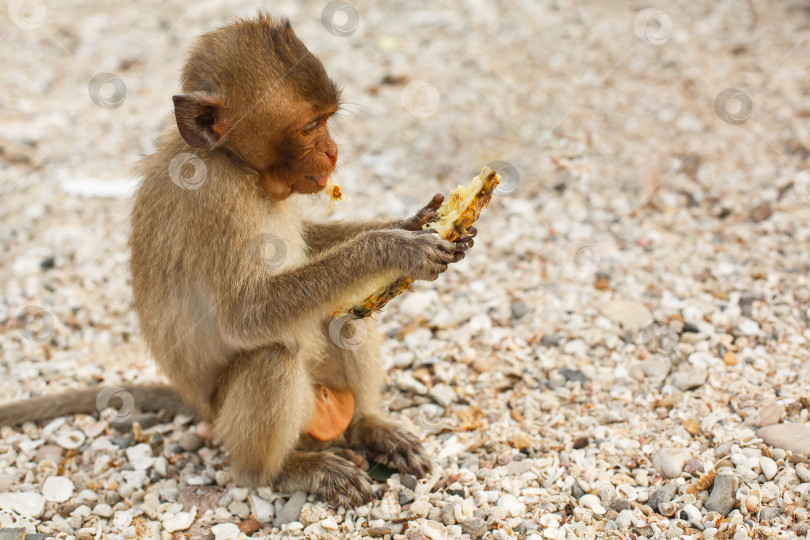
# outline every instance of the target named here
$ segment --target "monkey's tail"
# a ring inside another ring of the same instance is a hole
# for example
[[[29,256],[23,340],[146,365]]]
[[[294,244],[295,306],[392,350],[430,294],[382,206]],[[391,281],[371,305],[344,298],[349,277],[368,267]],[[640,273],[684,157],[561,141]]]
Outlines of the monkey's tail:
[[[134,384],[122,386],[99,386],[52,395],[44,396],[7,404],[0,406],[0,425],[18,425],[28,421],[40,421],[62,416],[77,414],[104,414],[110,406],[118,412],[110,420],[124,421],[134,409],[153,412],[162,411],[174,414],[186,414],[197,417],[197,412],[183,402],[179,395],[165,384]]]

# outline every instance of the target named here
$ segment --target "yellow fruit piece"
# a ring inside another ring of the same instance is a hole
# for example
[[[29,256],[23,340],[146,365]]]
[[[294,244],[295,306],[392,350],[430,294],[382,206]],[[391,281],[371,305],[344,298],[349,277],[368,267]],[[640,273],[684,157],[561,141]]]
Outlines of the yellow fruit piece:
[[[458,239],[478,218],[482,210],[489,203],[501,177],[490,168],[485,166],[479,175],[466,186],[460,185],[450,193],[437,212],[437,219],[423,226],[424,229],[435,229],[441,237],[451,241]],[[406,277],[402,277],[391,283],[371,283],[365,293],[365,300],[350,303],[334,312],[333,316],[341,317],[364,318],[384,307],[390,300],[409,288],[413,280]]]
[[[327,211],[330,212],[333,210],[334,206],[337,201],[345,200],[344,196],[339,185],[330,177],[323,191],[329,198]]]

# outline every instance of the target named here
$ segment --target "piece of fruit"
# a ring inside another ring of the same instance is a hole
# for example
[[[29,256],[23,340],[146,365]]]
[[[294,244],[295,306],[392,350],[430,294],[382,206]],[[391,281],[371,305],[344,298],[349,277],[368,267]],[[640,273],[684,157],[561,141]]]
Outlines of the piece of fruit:
[[[329,197],[328,207],[328,211],[331,212],[334,206],[337,201],[345,200],[343,194],[339,185],[330,177],[325,187],[323,192]]]
[[[452,191],[438,210],[437,219],[423,226],[424,229],[434,229],[444,238],[451,241],[458,239],[478,218],[481,212],[491,199],[494,191],[500,181],[500,176],[490,168],[485,166],[479,175],[466,186],[460,185]],[[409,288],[413,280],[406,277],[401,277],[393,282],[371,283],[360,298],[366,298],[358,302],[349,302],[334,312],[333,316],[339,317],[364,318],[385,306],[390,300]]]

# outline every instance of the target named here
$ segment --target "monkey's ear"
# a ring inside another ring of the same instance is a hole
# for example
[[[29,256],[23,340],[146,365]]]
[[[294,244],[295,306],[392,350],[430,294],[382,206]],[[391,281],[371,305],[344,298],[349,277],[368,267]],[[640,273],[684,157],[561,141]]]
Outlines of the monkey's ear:
[[[191,146],[195,148],[206,148],[213,149],[223,138],[227,131],[223,117],[223,106],[221,101],[203,92],[195,92],[190,94],[178,95],[173,96],[174,109],[177,126],[182,138]]]

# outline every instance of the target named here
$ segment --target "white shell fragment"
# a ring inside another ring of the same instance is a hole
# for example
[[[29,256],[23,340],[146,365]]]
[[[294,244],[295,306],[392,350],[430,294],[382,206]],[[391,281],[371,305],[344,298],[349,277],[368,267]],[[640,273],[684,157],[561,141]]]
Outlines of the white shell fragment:
[[[39,518],[44,511],[46,500],[44,496],[36,493],[24,492],[18,493],[0,493],[0,509],[12,511],[24,516],[32,518]]]
[[[60,432],[56,437],[55,442],[61,447],[65,449],[75,449],[80,447],[85,442],[86,438],[85,434],[81,431],[76,429],[71,429]]]
[[[602,505],[600,500],[596,495],[587,494],[582,496],[579,500],[580,505],[591,509],[595,515],[601,515],[606,513],[606,509]]]
[[[169,517],[163,521],[163,527],[168,532],[173,532],[188,529],[196,518],[196,507],[192,507],[189,512],[179,512]]]
[[[237,538],[240,532],[240,531],[237,525],[233,523],[222,523],[212,526],[210,531],[214,534],[215,540],[231,540]]]
[[[157,458],[153,457],[150,445],[143,443],[127,448],[126,453],[128,460],[136,471],[146,470],[153,466]]]
[[[74,483],[68,478],[61,476],[51,476],[43,483],[42,493],[47,500],[53,502],[63,502],[68,500],[72,495],[74,491]]]

